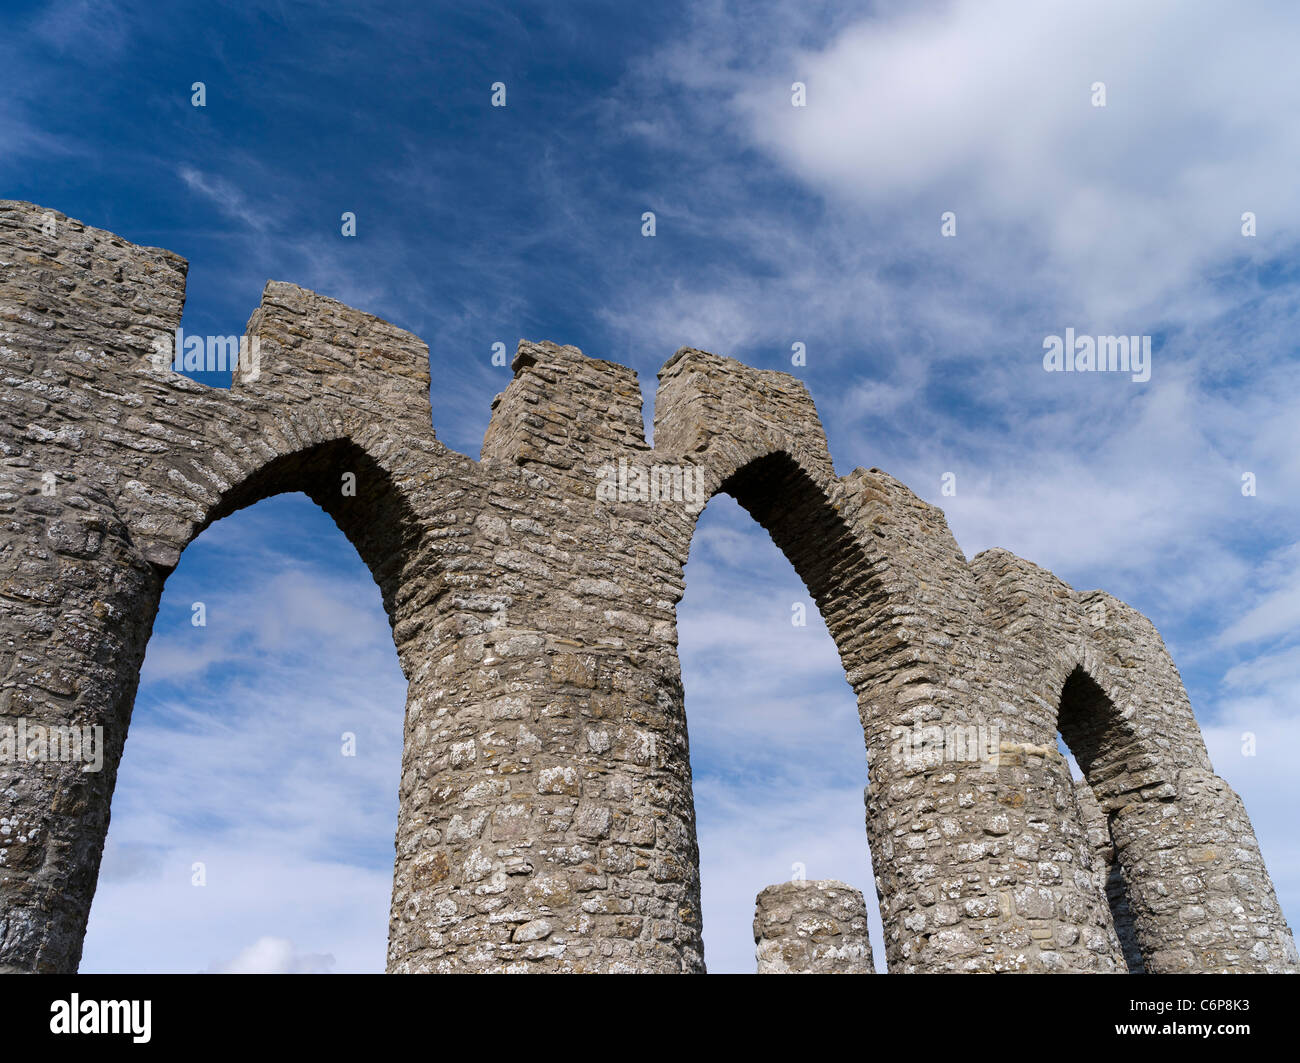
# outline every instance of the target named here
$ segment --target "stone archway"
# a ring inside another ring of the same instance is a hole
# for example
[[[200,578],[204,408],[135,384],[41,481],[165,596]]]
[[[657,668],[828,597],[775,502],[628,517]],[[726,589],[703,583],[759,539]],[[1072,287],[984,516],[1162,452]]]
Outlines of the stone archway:
[[[16,620],[26,638],[7,660],[8,709],[17,709],[25,734],[66,732],[95,737],[100,761],[93,767],[39,753],[8,780],[18,814],[5,817],[19,844],[7,847],[3,878],[5,958],[12,967],[54,972],[76,970],[97,875],[119,761],[125,744],[140,668],[169,568],[150,563],[109,500],[73,472],[61,470],[56,493],[40,496],[44,518],[26,523],[24,538],[5,551],[6,600],[1,608],[13,647]],[[281,491],[300,490],[322,501],[358,549],[380,583],[391,620],[402,619],[399,591],[414,554],[412,522],[382,471],[352,442],[338,439],[274,459],[223,495],[202,520],[192,523],[195,536],[215,518]],[[338,504],[328,497],[330,488],[336,492],[341,469],[350,471],[365,486]],[[60,589],[58,597],[39,598],[30,592],[42,586]]]
[[[834,639],[859,704],[870,765],[867,821],[891,971],[1056,969],[1114,971],[1121,961],[1098,883],[1073,872],[1091,859],[1081,828],[1061,811],[1073,791],[1067,768],[1015,709],[1026,693],[998,666],[999,651],[980,612],[977,582],[939,512],[879,470],[856,470],[844,479],[835,476],[813,402],[801,384],[784,374],[758,371],[705,352],[682,350],[664,367],[656,403],[656,462],[690,462],[705,467],[710,489],[731,492],[771,535],[809,588]],[[899,755],[899,739],[926,732],[976,734],[976,743],[949,742],[918,756]],[[663,525],[690,520],[666,507]],[[1039,852],[1043,822],[1054,843]]]
[[[439,552],[421,541],[428,526],[448,531],[439,495],[464,493],[456,474],[470,464],[439,446],[429,425],[427,352],[419,341],[383,322],[290,285],[269,284],[247,332],[261,354],[253,373],[237,373],[231,392],[205,388],[160,366],[154,355],[179,325],[186,264],[171,253],[132,245],[64,218],[58,237],[33,222],[45,214],[21,203],[8,208],[7,242],[44,264],[22,279],[5,274],[6,350],[10,371],[29,382],[6,393],[7,523],[0,551],[4,718],[16,720],[25,733],[102,733],[102,771],[53,757],[6,764],[5,850],[0,870],[0,968],[65,972],[76,968],[143,655],[164,581],[185,547],[211,521],[273,493],[302,490],[328,511],[351,540],[379,583],[404,668],[411,676],[425,656],[422,616],[437,605]],[[126,289],[150,293],[147,301],[121,298]]]
[[[1279,907],[1252,828],[1239,798],[1214,771],[1180,677],[1155,627],[1144,616],[1102,591],[1077,592],[1044,570],[998,549],[973,560],[990,615],[1006,635],[1014,634],[1031,703],[1041,712],[1043,736],[1054,736],[1058,729],[1084,772],[1088,792],[1080,795],[1081,823],[1107,825],[1109,836],[1096,840],[1105,878],[1119,867],[1133,934],[1126,946],[1140,952],[1141,968],[1150,973],[1292,970],[1296,965],[1294,941]]]
[[[288,485],[307,489],[348,534],[380,584],[408,689],[388,965],[390,971],[700,971],[699,868],[675,619],[695,517],[713,492],[730,490],[771,533],[815,596],[857,697],[869,756],[868,822],[891,971],[1119,970],[1123,962],[1068,770],[1054,743],[1061,685],[1081,661],[1123,716],[1169,741],[1153,762],[1129,758],[1122,774],[1093,783],[1126,870],[1148,970],[1294,970],[1295,951],[1240,802],[1212,772],[1178,677],[1149,621],[1112,599],[1081,595],[1013,556],[994,551],[966,562],[938,510],[874,468],[836,477],[812,400],[798,380],[691,349],[679,351],[660,374],[653,448],[646,443],[635,372],[555,344],[522,342],[476,462],[443,448],[430,428],[428,351],[418,339],[383,321],[291,285],[269,282],[247,332],[261,343],[259,364],[221,392],[152,365],[153,346],[180,323],[184,260],[85,226],[27,203],[0,202],[0,249],[20,267],[0,273],[0,447],[0,704],[4,719],[105,727],[107,760],[116,765],[162,580],[197,532],[216,516]],[[0,970],[74,970],[108,816],[114,771],[3,761],[1,793]],[[602,490],[611,469],[635,468],[649,493]],[[1205,905],[1170,889],[1170,868],[1205,883]],[[1112,619],[1090,633],[1087,605],[1103,604]],[[356,475],[356,495],[341,491],[343,472]]]

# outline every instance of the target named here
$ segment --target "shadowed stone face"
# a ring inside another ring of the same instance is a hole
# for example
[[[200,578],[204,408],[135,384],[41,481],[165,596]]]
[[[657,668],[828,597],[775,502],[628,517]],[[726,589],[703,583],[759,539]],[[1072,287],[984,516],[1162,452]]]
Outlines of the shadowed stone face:
[[[185,548],[211,521],[277,492],[304,491],[328,512],[356,547],[380,587],[408,690],[389,946],[390,971],[702,971],[698,858],[675,616],[696,516],[715,492],[734,494],[788,556],[824,614],[860,706],[870,767],[866,815],[891,971],[1294,971],[1297,954],[1239,798],[1214,774],[1177,672],[1150,622],[1108,595],[1076,592],[1045,571],[1000,550],[966,561],[939,512],[878,469],[836,477],[812,400],[797,379],[684,347],[660,372],[653,449],[645,443],[640,387],[632,370],[554,344],[522,342],[476,461],[444,448],[430,427],[428,351],[418,339],[380,320],[289,284],[269,282],[251,321],[231,391],[208,389],[174,373],[156,354],[179,328],[186,264],[170,252],[136,246],[29,203],[0,203],[0,970],[76,970],[138,676],[164,581]],[[772,890],[759,950],[817,911],[851,947],[835,953],[871,967],[859,894],[842,884],[806,883],[797,901]],[[68,755],[73,730],[99,749],[100,771]],[[1077,788],[1054,742],[1061,731],[1087,776]],[[818,950],[784,963],[793,970],[823,962]]]

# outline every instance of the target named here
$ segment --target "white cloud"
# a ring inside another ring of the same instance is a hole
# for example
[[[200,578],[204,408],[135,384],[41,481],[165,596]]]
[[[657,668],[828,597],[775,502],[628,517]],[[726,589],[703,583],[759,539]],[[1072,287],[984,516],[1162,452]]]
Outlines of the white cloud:
[[[227,963],[217,965],[210,969],[211,973],[242,974],[320,974],[331,973],[335,958],[329,954],[301,954],[296,951],[292,942],[284,938],[262,937],[239,953]]]
[[[164,850],[161,872],[127,881],[101,881],[93,903],[81,968],[82,973],[175,973],[297,970],[307,973],[381,973],[385,968],[389,902],[392,882],[391,863],[375,861],[371,867],[308,859],[293,852],[293,832],[287,827],[280,836],[285,847],[194,845],[186,837],[175,837],[178,847]],[[205,862],[207,885],[193,885],[193,861]]]
[[[1249,608],[1221,632],[1218,641],[1219,646],[1232,646],[1265,640],[1281,635],[1300,637],[1300,570],[1296,569],[1300,561],[1300,543],[1278,551],[1264,566],[1264,578],[1259,581],[1262,585]],[[1236,672],[1237,679],[1243,678]]]
[[[204,173],[191,166],[182,165],[177,168],[178,175],[189,189],[207,199],[223,214],[233,220],[238,221],[257,231],[263,231],[270,227],[271,221],[266,212],[251,205],[244,193],[231,182],[219,176]]]
[[[1211,294],[1201,273],[1210,262],[1254,251],[1240,233],[1240,214],[1248,209],[1267,220],[1265,232],[1296,231],[1300,209],[1286,179],[1300,165],[1300,130],[1288,118],[1300,105],[1300,86],[1287,70],[1295,16],[1284,7],[1262,6],[1233,13],[1166,2],[1136,4],[1107,0],[1082,6],[1027,4],[1017,0],[962,0],[860,20],[821,49],[793,49],[755,73],[736,74],[734,105],[756,140],[801,179],[843,201],[881,211],[926,210],[936,234],[941,210],[958,212],[959,238],[981,241],[1011,233],[1024,244],[1016,273],[1028,279],[1041,267],[1041,252],[1065,299],[1099,320],[1177,304],[1187,314]],[[791,107],[789,80],[808,83],[808,107]],[[1106,84],[1106,107],[1092,106],[1093,83]]]

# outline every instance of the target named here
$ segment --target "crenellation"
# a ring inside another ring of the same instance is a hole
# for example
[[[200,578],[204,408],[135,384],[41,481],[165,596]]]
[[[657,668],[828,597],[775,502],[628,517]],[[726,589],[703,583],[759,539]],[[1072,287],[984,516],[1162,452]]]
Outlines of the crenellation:
[[[0,360],[6,367],[0,453],[0,718],[104,727],[104,771],[0,759],[0,816],[26,839],[0,850],[0,970],[75,971],[97,874],[116,772],[161,588],[186,546],[214,520],[280,491],[304,491],[338,523],[378,583],[408,687],[388,955],[389,971],[703,971],[697,838],[675,617],[696,520],[711,495],[728,492],[773,536],[821,609],[860,707],[869,767],[866,819],[890,971],[1296,970],[1296,951],[1240,800],[1214,773],[1176,668],[1150,621],[1101,591],[1081,592],[1003,550],[965,560],[940,511],[876,468],[837,477],[812,397],[796,378],[684,347],[659,372],[653,447],[647,445],[636,373],[568,346],[522,340],[476,461],[439,444],[430,421],[428,350],[417,336],[295,285],[269,281],[244,333],[246,351],[229,390],[200,386],[151,358],[179,326],[187,264],[175,254],[138,246],[28,203],[0,202]],[[871,970],[862,896],[842,882],[776,886],[759,896],[758,952],[782,970]],[[1059,731],[1085,773],[1077,783],[1056,746]]]

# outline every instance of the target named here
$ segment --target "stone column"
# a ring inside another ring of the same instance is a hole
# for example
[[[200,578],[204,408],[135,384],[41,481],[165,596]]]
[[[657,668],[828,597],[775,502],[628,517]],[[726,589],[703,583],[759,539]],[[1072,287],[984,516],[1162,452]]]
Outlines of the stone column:
[[[862,893],[844,883],[834,880],[785,881],[768,887],[758,894],[753,926],[759,974],[864,974],[875,973],[868,935],[866,907]]]
[[[42,495],[38,468],[7,468],[0,477],[6,500],[0,503],[0,516],[11,529],[0,555],[0,843],[0,971],[71,973],[77,969],[109,819],[109,807],[145,648],[161,592],[161,580],[134,549],[122,525],[92,486],[59,477],[56,494]]]
[[[1110,828],[1124,876],[1135,927],[1149,973],[1293,973],[1298,965],[1295,943],[1279,906],[1243,803],[1227,783],[1213,773],[1189,771],[1181,773],[1166,799],[1133,794],[1110,816]]]
[[[432,665],[411,678],[389,961],[391,972],[702,972],[698,858],[682,692],[673,625],[687,540],[681,519],[654,530],[662,511],[682,502],[597,495],[609,475],[648,474],[651,458],[641,424],[639,388],[633,371],[551,344],[523,343],[514,362],[515,378],[495,404],[478,475],[483,490],[466,564],[425,641]]]
[[[870,781],[867,797],[867,822],[891,970],[902,973],[957,972],[1115,972],[1122,969],[1120,950],[1076,812],[1069,767],[1033,711],[1023,678],[1006,665],[1007,650],[978,609],[980,591],[940,512],[879,470],[856,470],[846,478],[842,514],[872,552],[883,591],[874,607],[850,602],[844,620],[828,620],[867,650],[850,669],[868,738]]]
[[[110,378],[148,356],[148,338],[180,317],[185,263],[167,251],[140,248],[28,203],[1,202],[0,218],[0,369],[5,379],[0,411],[0,773],[0,971],[75,972],[109,819],[109,805],[141,665],[163,583],[115,508],[115,481],[129,478],[154,441],[113,449],[100,445],[98,413],[116,398]]]

